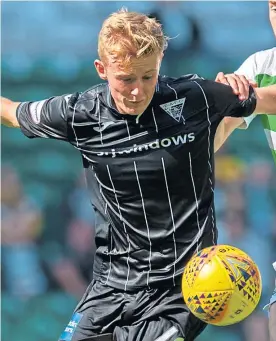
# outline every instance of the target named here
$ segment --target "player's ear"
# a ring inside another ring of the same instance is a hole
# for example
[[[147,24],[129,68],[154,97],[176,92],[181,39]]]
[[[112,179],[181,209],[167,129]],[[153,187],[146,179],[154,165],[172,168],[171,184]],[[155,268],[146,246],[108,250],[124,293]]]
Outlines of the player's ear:
[[[104,65],[102,61],[97,59],[94,61],[94,65],[100,78],[104,80],[106,80],[107,79],[106,70]]]

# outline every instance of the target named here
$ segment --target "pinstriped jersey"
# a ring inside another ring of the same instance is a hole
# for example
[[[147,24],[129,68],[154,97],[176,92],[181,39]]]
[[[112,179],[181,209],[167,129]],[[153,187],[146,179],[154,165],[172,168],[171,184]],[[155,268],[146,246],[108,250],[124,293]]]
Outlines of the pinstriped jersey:
[[[101,84],[80,94],[58,96],[42,101],[21,103],[17,111],[17,117],[23,133],[30,138],[40,137],[61,139],[67,141],[81,153],[91,199],[96,215],[96,250],[93,277],[107,285],[127,291],[148,287],[171,286],[179,284],[185,264],[194,253],[217,242],[217,234],[214,204],[214,155],[213,146],[216,129],[224,116],[248,116],[255,110],[256,102],[252,88],[249,100],[241,101],[232,92],[230,87],[210,81],[204,80],[196,75],[187,75],[179,78],[159,77],[155,93],[150,104],[142,115],[121,115],[114,107],[108,84]]]

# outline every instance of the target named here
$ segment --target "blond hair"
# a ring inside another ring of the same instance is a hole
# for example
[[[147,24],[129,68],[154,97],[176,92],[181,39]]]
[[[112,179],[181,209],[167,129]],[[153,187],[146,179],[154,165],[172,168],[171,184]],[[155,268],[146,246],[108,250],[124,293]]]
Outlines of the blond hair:
[[[132,57],[141,58],[157,53],[162,53],[167,47],[167,42],[168,38],[164,35],[161,24],[154,18],[149,18],[147,15],[135,12],[129,12],[124,8],[114,13],[105,20],[99,33],[98,46],[98,53],[101,60],[105,61],[107,56],[114,57],[118,61],[125,63],[128,63]]]

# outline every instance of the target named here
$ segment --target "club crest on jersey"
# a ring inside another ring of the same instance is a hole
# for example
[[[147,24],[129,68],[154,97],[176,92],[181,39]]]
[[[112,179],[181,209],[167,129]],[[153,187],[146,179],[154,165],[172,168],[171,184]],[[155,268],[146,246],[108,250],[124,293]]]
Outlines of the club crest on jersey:
[[[181,98],[183,99],[179,99],[160,105],[160,106],[163,110],[178,122],[179,122],[182,116],[182,112],[186,99],[187,98]]]

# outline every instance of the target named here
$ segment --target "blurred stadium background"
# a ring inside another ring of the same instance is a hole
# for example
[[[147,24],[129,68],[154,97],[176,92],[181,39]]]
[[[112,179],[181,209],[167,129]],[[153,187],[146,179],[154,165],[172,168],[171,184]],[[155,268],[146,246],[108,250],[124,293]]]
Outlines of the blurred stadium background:
[[[269,48],[276,44],[269,25],[266,1],[256,2],[116,2],[6,2],[2,3],[2,95],[17,101],[36,100],[51,96],[83,90],[99,82],[93,67],[93,61],[97,54],[97,36],[103,19],[110,13],[124,6],[132,10],[141,11],[156,17],[163,23],[166,34],[176,39],[171,40],[163,65],[163,73],[173,75],[196,73],[213,80],[218,71],[230,72],[235,70],[246,57],[258,50]],[[20,131],[2,127],[2,239],[1,243],[2,253],[2,341],[56,341],[68,321],[77,301],[81,296],[90,280],[93,260],[93,214],[83,182],[80,157],[74,149],[62,142],[43,140],[28,140]],[[217,156],[216,173],[217,178],[216,201],[220,243],[229,243],[241,248],[252,256],[259,266],[263,277],[263,295],[259,307],[254,314],[243,323],[227,328],[209,327],[199,341],[267,341],[267,316],[261,309],[271,295],[274,282],[271,264],[276,254],[276,185],[275,168],[259,121],[257,118],[248,131],[236,131],[227,144]]]

